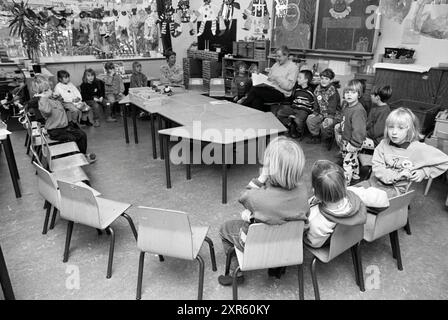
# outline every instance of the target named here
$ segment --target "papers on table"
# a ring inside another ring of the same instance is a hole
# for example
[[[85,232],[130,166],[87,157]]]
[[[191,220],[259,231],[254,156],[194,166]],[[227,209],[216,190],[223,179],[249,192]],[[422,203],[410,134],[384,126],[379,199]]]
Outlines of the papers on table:
[[[252,82],[253,86],[254,86],[258,85],[263,84],[271,86],[275,86],[274,85],[272,82],[268,81],[268,76],[265,75],[260,73],[259,74],[255,73],[253,73],[252,76]]]
[[[209,103],[213,105],[227,104],[231,102],[224,100],[217,100],[215,101],[210,101]]]

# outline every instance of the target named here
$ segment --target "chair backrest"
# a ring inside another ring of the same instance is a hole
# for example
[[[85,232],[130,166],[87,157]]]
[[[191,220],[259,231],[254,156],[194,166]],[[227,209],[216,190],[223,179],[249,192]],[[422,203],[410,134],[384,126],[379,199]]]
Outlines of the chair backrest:
[[[52,167],[51,160],[51,155],[49,146],[48,139],[44,131],[40,128],[40,135],[42,151],[43,156],[44,156],[49,168],[50,168],[50,171]]]
[[[149,207],[137,207],[139,220],[137,245],[140,250],[147,252],[179,258],[193,260],[193,247],[191,227],[187,214],[183,212]]]
[[[281,225],[269,225],[262,223],[250,224],[245,244],[243,259],[241,270],[253,270],[265,268],[271,268],[283,266],[298,265],[303,263],[303,237],[304,221],[292,221]]]
[[[51,173],[44,169],[42,166],[35,162],[33,164],[36,169],[38,178],[38,189],[39,193],[45,200],[49,202],[54,206],[59,209],[60,203],[60,194],[58,189],[58,185]]]
[[[330,248],[329,252],[328,261],[329,261],[341,254],[363,239],[364,231],[364,225],[358,225],[352,226],[344,225],[339,223],[336,226],[331,236],[330,243]]]
[[[415,190],[411,190],[411,191],[393,198],[389,199],[390,204],[387,209],[375,215],[373,214],[368,214],[368,219],[374,219],[374,226],[372,232],[372,238],[366,239],[367,240],[372,241],[390,233],[403,227],[406,225],[408,217],[408,207],[415,194]],[[371,223],[370,221],[367,222]]]
[[[79,223],[96,228],[101,228],[100,217],[98,206],[97,202],[92,190],[71,183],[60,181],[57,182],[59,186],[61,198],[60,207],[60,212],[61,218],[78,223]]]

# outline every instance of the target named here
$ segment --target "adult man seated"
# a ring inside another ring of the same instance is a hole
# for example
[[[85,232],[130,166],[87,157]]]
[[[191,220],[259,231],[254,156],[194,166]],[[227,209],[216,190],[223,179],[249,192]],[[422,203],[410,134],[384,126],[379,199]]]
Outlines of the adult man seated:
[[[286,46],[282,46],[277,49],[275,54],[276,62],[271,68],[268,77],[268,83],[260,84],[252,87],[248,94],[247,98],[241,104],[263,111],[269,111],[266,106],[264,106],[265,103],[280,102],[291,96],[295,83],[296,83],[299,70],[296,64],[292,61],[288,59],[289,50]]]

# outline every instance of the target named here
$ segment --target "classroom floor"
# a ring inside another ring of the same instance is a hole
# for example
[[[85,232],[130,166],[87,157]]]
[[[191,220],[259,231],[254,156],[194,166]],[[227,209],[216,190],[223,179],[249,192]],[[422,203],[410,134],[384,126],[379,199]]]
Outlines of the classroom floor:
[[[119,218],[113,225],[116,235],[115,252],[112,279],[106,279],[106,272],[109,243],[107,235],[98,236],[96,230],[76,224],[73,232],[69,261],[62,263],[67,222],[57,219],[55,228],[45,235],[41,234],[44,219],[43,200],[38,193],[35,173],[23,146],[25,137],[25,131],[17,131],[11,136],[21,178],[22,198],[15,198],[4,154],[0,156],[0,241],[7,264],[16,299],[135,299],[139,252],[126,219]],[[225,258],[218,231],[222,222],[239,217],[242,207],[237,200],[240,193],[250,179],[258,174],[258,165],[236,165],[231,167],[228,174],[228,205],[221,204],[221,166],[192,166],[192,180],[186,181],[184,167],[171,165],[173,187],[169,191],[165,186],[164,161],[152,159],[149,122],[138,120],[140,144],[134,145],[132,134],[130,144],[125,143],[121,118],[118,123],[102,123],[100,128],[86,128],[89,139],[89,151],[97,154],[98,161],[85,169],[91,179],[92,186],[101,192],[104,197],[133,204],[179,210],[190,213],[192,223],[210,226],[209,236],[214,242],[218,268],[217,272],[212,272],[208,248],[205,244],[200,252],[205,261],[204,299],[232,299],[231,287],[221,287],[216,278],[223,273]],[[373,243],[362,243],[362,260],[367,290],[363,294],[356,285],[350,252],[346,252],[327,265],[318,264],[318,279],[322,299],[448,299],[448,243],[446,234],[448,229],[448,212],[444,205],[447,191],[446,182],[436,178],[427,197],[423,197],[424,184],[418,185],[410,214],[412,235],[407,235],[402,229],[399,234],[404,270],[399,272],[391,253],[389,238],[385,237]],[[142,299],[197,299],[198,263],[166,257],[162,264],[154,255],[146,255]],[[269,278],[265,269],[246,273],[244,284],[239,287],[239,299],[298,299],[297,267],[289,267],[281,279]],[[336,150],[328,151],[322,146],[301,143],[307,158],[305,180],[311,194],[309,170],[316,159],[335,159]],[[312,256],[305,251],[304,263],[305,299],[314,299],[309,265]],[[79,288],[73,288],[74,271],[79,270]],[[128,212],[138,225],[136,214],[131,208]]]

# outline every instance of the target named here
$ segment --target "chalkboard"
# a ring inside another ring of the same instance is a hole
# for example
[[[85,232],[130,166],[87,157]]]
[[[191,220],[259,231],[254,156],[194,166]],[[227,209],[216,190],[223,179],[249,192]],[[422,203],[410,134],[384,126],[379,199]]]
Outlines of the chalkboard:
[[[318,9],[315,40],[313,49],[319,49],[356,52],[373,52],[377,34],[378,25],[376,12],[379,5],[380,0],[319,0]]]
[[[278,2],[274,1],[273,12],[274,19],[272,33],[271,48],[277,48],[283,45],[287,46],[291,49],[311,49],[313,36],[316,11],[316,5],[317,1],[313,0],[289,0],[286,10],[282,10],[283,8],[276,6]]]

